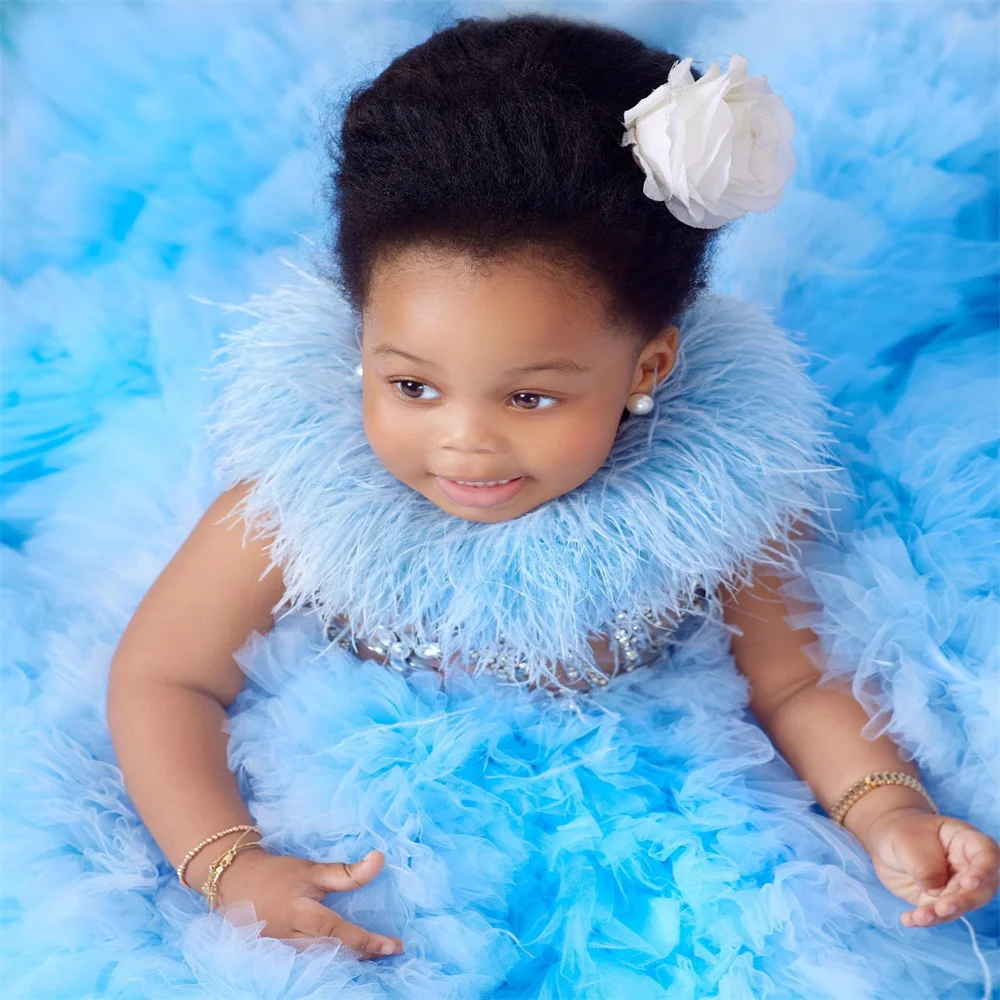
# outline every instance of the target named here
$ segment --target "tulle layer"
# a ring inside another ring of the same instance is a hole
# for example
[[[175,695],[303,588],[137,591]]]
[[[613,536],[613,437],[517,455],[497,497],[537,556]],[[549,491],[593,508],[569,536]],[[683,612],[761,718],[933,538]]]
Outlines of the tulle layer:
[[[32,862],[12,880],[22,894],[22,923],[9,927],[4,943],[20,973],[15,995],[371,997],[727,997],[894,998],[979,996],[971,987],[982,973],[963,925],[907,930],[897,923],[904,904],[878,884],[857,841],[826,819],[752,718],[745,718],[746,685],[731,663],[723,630],[709,627],[663,662],[617,682],[598,697],[575,702],[499,689],[490,679],[422,672],[408,678],[323,643],[315,621],[298,616],[253,639],[239,656],[249,682],[230,712],[230,762],[272,849],[320,860],[354,860],[375,846],[386,853],[386,869],[362,889],[326,898],[354,923],[404,938],[406,954],[365,964],[333,941],[303,950],[260,936],[251,911],[209,916],[200,897],[180,887],[130,813],[116,768],[95,758],[108,752],[97,721],[65,735],[54,707],[40,731],[38,717],[9,709],[9,732],[31,777],[9,786],[4,835],[6,860]]]
[[[378,846],[389,864],[372,884],[331,901],[358,923],[402,936],[406,954],[364,964],[330,941],[302,952],[214,914],[182,886],[139,819],[123,785],[103,714],[108,663],[130,613],[216,492],[198,425],[215,312],[190,304],[186,292],[233,302],[280,273],[276,243],[313,224],[313,171],[294,148],[303,98],[333,71],[324,61],[365,25],[359,5],[216,9],[48,5],[16,32],[12,142],[5,175],[7,219],[5,315],[3,626],[2,983],[5,998],[48,998],[610,998],[969,1000],[985,995],[984,961],[998,980],[998,901],[935,929],[901,928],[902,902],[882,888],[857,842],[827,819],[746,710],[746,688],[718,633],[574,710],[459,676],[442,691],[434,674],[403,677],[318,645],[313,622],[291,617],[240,654],[250,681],[231,713],[230,755],[249,805],[275,848],[322,860],[353,859]],[[651,8],[642,34],[679,52],[708,38],[715,53],[743,52],[788,100],[799,125],[800,172],[779,209],[741,222],[720,259],[719,289],[779,306],[777,317],[829,360],[816,373],[842,411],[841,452],[858,494],[842,549],[814,547],[802,587],[824,603],[808,620],[821,636],[828,673],[849,678],[874,717],[867,735],[886,730],[916,759],[939,806],[999,837],[996,305],[996,9],[980,5],[812,4],[774,6]],[[41,161],[55,180],[35,198]]]

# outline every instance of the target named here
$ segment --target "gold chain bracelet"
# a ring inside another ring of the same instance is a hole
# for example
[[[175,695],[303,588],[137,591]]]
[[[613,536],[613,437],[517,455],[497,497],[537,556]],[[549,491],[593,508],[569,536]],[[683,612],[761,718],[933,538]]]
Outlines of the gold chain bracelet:
[[[232,863],[239,851],[256,848],[264,849],[259,840],[241,844],[240,842],[245,835],[252,831],[248,830],[222,855],[210,864],[206,880],[202,887],[202,891],[208,902],[208,907],[210,912],[214,911],[215,907],[218,884],[222,874]]]
[[[880,771],[870,773],[852,785],[830,809],[829,816],[835,822],[843,826],[843,818],[852,805],[865,794],[878,786],[895,784],[907,786],[921,793],[927,800],[936,814],[940,812],[922,783],[912,775],[901,771]]]
[[[176,870],[180,883],[186,887],[193,888],[186,881],[185,876],[188,865],[198,852],[209,844],[232,832],[255,830],[263,835],[259,828],[251,824],[240,824],[218,832],[205,839],[189,851]]]

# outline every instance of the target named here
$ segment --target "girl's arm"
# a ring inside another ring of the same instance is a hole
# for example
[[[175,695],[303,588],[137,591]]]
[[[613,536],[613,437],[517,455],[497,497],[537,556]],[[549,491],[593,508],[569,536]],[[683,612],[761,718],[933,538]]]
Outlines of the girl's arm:
[[[751,586],[741,588],[735,595],[721,594],[725,620],[744,632],[732,637],[732,647],[737,666],[750,682],[750,707],[785,758],[800,777],[808,783],[821,807],[828,812],[855,781],[872,771],[901,771],[921,780],[915,764],[902,760],[897,746],[886,734],[873,741],[860,735],[870,718],[845,681],[830,678],[819,688],[820,673],[804,649],[818,638],[811,629],[793,629],[784,618],[807,610],[807,605],[782,597],[778,590],[787,579],[768,572],[757,572]],[[871,790],[851,806],[844,818],[844,824],[867,849],[872,822],[895,809],[934,812],[920,793],[903,785],[884,785]]]
[[[901,760],[897,746],[884,734],[872,742],[860,733],[870,719],[845,682],[831,679],[818,686],[821,674],[804,651],[817,637],[810,629],[793,629],[784,618],[805,611],[804,605],[780,595],[783,578],[762,570],[753,583],[734,594],[720,593],[726,620],[744,632],[731,640],[738,669],[750,680],[750,706],[771,738],[826,812],[855,781],[873,771],[898,770],[920,779],[915,764]],[[937,815],[921,793],[902,785],[882,785],[867,792],[848,809],[843,822],[871,855],[876,874],[888,889],[917,908],[899,916],[904,926],[923,926],[960,917],[964,912],[985,905],[997,891],[1000,844],[962,819]],[[801,523],[793,528],[796,537],[806,536]]]
[[[227,707],[241,690],[245,677],[232,654],[244,643],[252,629],[265,634],[273,625],[271,609],[283,595],[283,580],[276,566],[259,581],[269,562],[265,540],[249,538],[243,547],[244,520],[226,517],[247,488],[243,483],[218,497],[146,594],[124,632],[111,663],[107,699],[108,725],[128,792],[140,816],[172,865],[177,866],[190,849],[211,834],[234,825],[253,822],[226,761],[227,734],[222,730]],[[199,889],[207,875],[208,865],[241,835],[237,831],[215,841],[197,853],[186,872],[189,885]],[[233,866],[258,851],[238,853]]]

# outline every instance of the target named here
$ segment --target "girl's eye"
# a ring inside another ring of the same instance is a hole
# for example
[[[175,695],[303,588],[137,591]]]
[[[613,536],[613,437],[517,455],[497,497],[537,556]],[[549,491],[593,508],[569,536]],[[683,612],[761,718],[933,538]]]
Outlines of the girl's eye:
[[[440,398],[440,394],[434,389],[425,383],[408,379],[395,379],[390,383],[397,387],[397,391],[406,398],[414,400],[426,400]],[[514,394],[511,398],[516,408],[528,410],[544,409],[554,405],[558,400],[554,397],[536,393],[522,392]]]
[[[515,401],[515,407],[530,410],[548,408],[553,405],[558,401],[555,397],[535,393],[525,392],[521,392],[515,394],[510,398]]]
[[[414,380],[402,379],[397,379],[392,381],[400,393],[407,398],[422,400],[436,397],[427,396],[423,394],[424,390],[428,390],[432,393],[436,394],[436,390],[425,384]]]

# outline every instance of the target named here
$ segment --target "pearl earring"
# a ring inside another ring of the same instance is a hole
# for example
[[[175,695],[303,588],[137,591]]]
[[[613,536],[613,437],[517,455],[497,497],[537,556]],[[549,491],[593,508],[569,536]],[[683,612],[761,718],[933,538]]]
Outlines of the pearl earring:
[[[644,393],[633,393],[628,398],[626,404],[626,409],[631,413],[638,415],[644,415],[649,413],[652,409],[655,401],[651,395]]]

